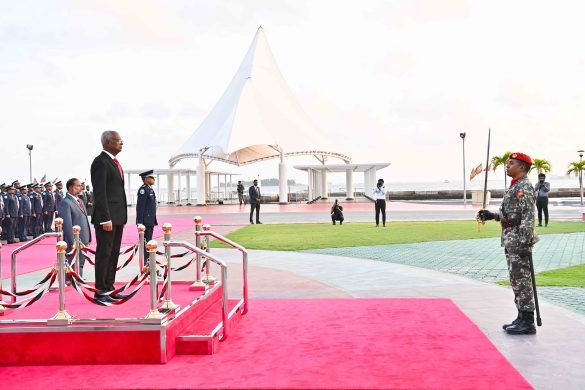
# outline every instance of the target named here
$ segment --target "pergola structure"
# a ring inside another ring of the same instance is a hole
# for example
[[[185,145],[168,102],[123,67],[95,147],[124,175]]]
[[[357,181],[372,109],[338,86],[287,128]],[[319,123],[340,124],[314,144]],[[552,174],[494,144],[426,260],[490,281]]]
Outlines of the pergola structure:
[[[336,151],[335,147],[325,138],[303,110],[290,90],[277,65],[267,41],[262,27],[259,27],[241,65],[224,93],[211,111],[197,129],[169,160],[171,170],[182,159],[198,158],[198,191],[197,204],[205,205],[208,185],[205,174],[211,162],[218,161],[238,166],[242,166],[274,158],[280,158],[279,171],[279,195],[280,203],[287,203],[288,188],[286,168],[283,157],[290,156],[313,155],[323,162],[330,157],[337,158],[347,163],[351,161],[350,157]],[[173,186],[174,179],[172,173],[169,176],[169,188]]]
[[[360,164],[348,164],[326,165],[297,165],[293,168],[308,172],[308,185],[309,199],[317,199],[319,196],[323,199],[328,198],[328,172],[346,172],[346,200],[354,200],[354,192],[353,176],[354,172],[363,172],[364,176],[364,185],[366,193],[370,189],[374,189],[376,181],[376,172],[381,169],[388,167],[390,163],[364,163]]]

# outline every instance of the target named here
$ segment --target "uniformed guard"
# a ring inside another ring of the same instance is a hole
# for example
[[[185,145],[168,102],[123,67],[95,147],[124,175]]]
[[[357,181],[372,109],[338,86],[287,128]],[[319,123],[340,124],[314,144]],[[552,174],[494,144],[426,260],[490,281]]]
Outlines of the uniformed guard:
[[[55,215],[59,217],[59,212],[58,212],[60,204],[63,199],[65,195],[63,191],[63,185],[61,181],[57,181],[55,184],[56,188],[54,192],[55,206]]]
[[[29,197],[31,200],[31,204],[32,208],[31,213],[31,224],[33,236],[35,238],[43,233],[43,202],[41,194],[42,188],[41,184],[35,183],[33,186],[33,191]]]
[[[17,235],[20,242],[28,241],[28,228],[30,223],[31,215],[31,204],[30,199],[28,195],[28,188],[26,184],[20,188],[20,193],[16,194],[19,202],[19,211],[18,220]]]
[[[518,316],[512,323],[503,325],[503,329],[509,334],[536,334],[534,319],[535,304],[531,273],[531,265],[532,247],[538,241],[534,233],[535,217],[535,196],[533,187],[527,175],[533,162],[528,155],[521,153],[512,153],[506,165],[507,175],[512,178],[511,185],[504,195],[499,211],[495,212],[484,210],[478,211],[478,219],[483,221],[492,220],[500,221],[502,228],[501,244],[504,248],[509,272],[510,283],[514,293]]]
[[[144,184],[139,188],[137,196],[136,217],[136,225],[141,224],[146,227],[144,235],[146,243],[152,239],[154,228],[157,224],[156,213],[157,204],[155,191],[153,190],[152,186],[155,182],[155,178],[153,174],[153,169],[140,174]]]
[[[53,186],[51,182],[48,182],[44,184],[45,190],[42,194],[43,198],[43,220],[44,232],[52,232],[52,225],[54,217],[55,209],[55,200],[54,195],[52,190]]]
[[[6,240],[7,236],[7,229],[6,224],[7,224],[5,216],[5,206],[7,198],[6,186],[5,182],[0,185],[0,218],[2,231],[0,235],[0,239],[2,240]]]
[[[9,185],[8,189],[8,193],[4,201],[5,203],[5,214],[7,233],[7,243],[9,244],[16,243],[16,232],[18,217],[19,205],[18,200],[15,194],[15,188]]]

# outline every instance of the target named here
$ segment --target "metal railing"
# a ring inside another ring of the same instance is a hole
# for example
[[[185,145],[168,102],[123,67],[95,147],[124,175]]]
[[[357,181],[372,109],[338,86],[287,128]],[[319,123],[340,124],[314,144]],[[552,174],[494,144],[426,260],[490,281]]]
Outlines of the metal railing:
[[[223,333],[220,339],[222,341],[228,338],[229,333],[228,310],[227,301],[228,297],[227,280],[227,267],[226,263],[209,253],[204,251],[192,244],[185,241],[165,241],[163,244],[165,248],[182,247],[190,250],[200,256],[205,257],[208,261],[212,261],[221,267],[222,299],[222,323]]]
[[[195,234],[196,237],[212,237],[224,243],[241,252],[242,254],[243,280],[243,309],[242,314],[246,314],[248,310],[249,306],[248,293],[248,281],[247,277],[248,263],[248,251],[242,246],[215,232],[210,230],[205,230],[201,231],[196,231]],[[209,246],[207,246],[207,247],[209,251]]]
[[[62,237],[62,232],[53,232],[45,233],[29,241],[15,249],[12,253],[11,258],[11,291],[13,294],[17,292],[17,285],[16,281],[17,275],[16,276],[17,260],[17,255],[21,252],[39,242],[47,238],[52,237],[58,237],[57,241],[61,241]],[[12,296],[11,300],[13,304],[16,300],[16,297]],[[0,273],[1,271],[1,261],[0,263]],[[1,281],[1,274],[0,279]]]

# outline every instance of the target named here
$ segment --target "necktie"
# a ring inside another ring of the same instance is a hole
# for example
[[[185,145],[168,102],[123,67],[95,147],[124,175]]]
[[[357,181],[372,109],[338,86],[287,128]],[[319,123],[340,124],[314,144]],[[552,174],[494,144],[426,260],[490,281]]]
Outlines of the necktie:
[[[115,157],[113,160],[115,163],[119,171],[120,175],[122,179],[124,178],[123,171],[121,165],[117,159]]]
[[[78,198],[76,199],[79,206],[83,213],[85,214],[85,209],[80,199]]]

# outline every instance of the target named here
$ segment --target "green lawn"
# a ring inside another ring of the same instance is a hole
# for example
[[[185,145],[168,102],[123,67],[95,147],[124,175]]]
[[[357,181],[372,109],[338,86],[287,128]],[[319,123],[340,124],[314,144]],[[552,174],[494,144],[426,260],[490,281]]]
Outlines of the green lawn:
[[[540,272],[536,276],[536,282],[537,286],[553,286],[576,287],[585,287],[585,264],[578,265],[559,269]],[[509,281],[501,281],[497,284],[506,285],[510,285]]]
[[[477,233],[477,223],[473,221],[434,221],[430,222],[390,222],[386,228],[377,228],[371,223],[348,223],[343,225],[319,224],[276,224],[250,225],[231,233],[227,237],[249,249],[280,250],[284,251],[378,245],[411,243],[433,241],[456,240],[495,237],[500,236],[500,227],[498,223],[491,221],[481,226],[481,231]],[[566,233],[581,232],[585,231],[585,223],[579,222],[553,222],[546,228],[537,228],[538,234]],[[218,242],[212,242],[212,247],[222,247]]]

